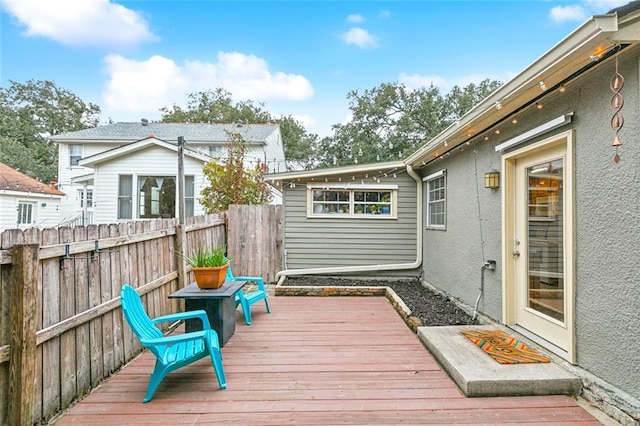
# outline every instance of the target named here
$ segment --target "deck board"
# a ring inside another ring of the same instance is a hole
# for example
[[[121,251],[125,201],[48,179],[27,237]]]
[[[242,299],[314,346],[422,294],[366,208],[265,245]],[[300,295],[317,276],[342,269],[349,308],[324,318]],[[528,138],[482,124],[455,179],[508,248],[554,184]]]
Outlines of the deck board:
[[[155,360],[147,351],[56,420],[55,425],[86,424],[117,425],[124,424],[265,424],[360,424],[364,425],[385,424],[562,424],[601,424],[569,396],[466,398],[406,325],[384,297],[301,297],[271,296],[272,313],[267,315],[262,304],[254,305],[252,326],[245,325],[238,310],[236,332],[222,350],[228,389],[219,391],[210,360],[204,359],[171,374],[162,382],[151,403],[141,404]]]

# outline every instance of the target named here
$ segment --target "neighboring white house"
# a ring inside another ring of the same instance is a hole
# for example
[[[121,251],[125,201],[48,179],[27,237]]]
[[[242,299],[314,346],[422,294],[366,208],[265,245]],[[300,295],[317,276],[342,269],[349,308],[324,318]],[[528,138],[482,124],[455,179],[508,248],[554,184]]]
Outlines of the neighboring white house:
[[[286,170],[284,150],[279,124],[211,124],[151,123],[143,120],[138,122],[116,123],[53,136],[59,147],[58,177],[60,188],[69,195],[62,200],[61,208],[62,219],[84,218],[84,223],[113,223],[125,220],[165,217],[175,217],[178,210],[178,198],[175,191],[178,173],[178,138],[183,137],[185,141],[185,191],[187,216],[203,214],[203,210],[198,200],[202,188],[207,185],[202,173],[203,166],[212,158],[225,159],[231,133],[238,133],[246,143],[245,163],[248,167],[255,166],[258,161],[267,164],[270,173]],[[274,202],[280,203],[280,193],[274,192]]]
[[[54,184],[50,185],[45,184],[18,171],[0,162],[0,231],[8,229],[23,229],[31,227],[54,227],[60,222],[60,202],[65,194],[57,189]]]

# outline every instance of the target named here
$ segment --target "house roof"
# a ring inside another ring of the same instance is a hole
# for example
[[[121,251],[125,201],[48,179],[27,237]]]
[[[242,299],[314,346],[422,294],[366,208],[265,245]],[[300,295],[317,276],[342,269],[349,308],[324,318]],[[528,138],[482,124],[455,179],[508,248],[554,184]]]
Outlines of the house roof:
[[[79,161],[79,165],[87,167],[93,167],[97,164],[112,160],[121,156],[127,155],[147,149],[152,146],[158,146],[177,153],[178,149],[177,145],[165,141],[156,137],[148,137],[143,139],[114,148],[104,151],[94,155],[83,158]],[[184,155],[205,162],[209,161],[211,158],[208,156],[192,150],[184,149]]]
[[[496,90],[475,106],[456,122],[437,135],[405,160],[405,163],[416,168],[423,166],[449,153],[458,146],[488,140],[499,143],[504,142],[496,133],[500,125],[508,125],[521,114],[536,108],[536,103],[546,101],[553,96],[561,96],[564,89],[569,90],[572,83],[592,69],[611,59],[618,51],[640,43],[640,2],[633,2],[602,15],[592,17],[511,80]]]
[[[262,143],[279,128],[279,124],[229,124],[183,123],[133,122],[120,122],[51,136],[51,140],[69,142],[79,141],[88,142],[125,141],[140,140],[152,136],[169,142],[176,143],[179,136],[183,136],[187,142],[229,142],[228,132],[239,133],[247,143]]]
[[[3,163],[0,163],[0,191],[12,191],[26,193],[37,193],[61,196],[66,194],[53,187],[28,176],[14,169]]]
[[[394,169],[405,170],[405,164],[401,161],[370,163],[366,164],[337,167],[298,171],[285,172],[281,173],[265,174],[264,179],[268,181],[280,181],[298,179],[309,179],[321,176],[325,177],[352,174],[377,173],[384,173]]]

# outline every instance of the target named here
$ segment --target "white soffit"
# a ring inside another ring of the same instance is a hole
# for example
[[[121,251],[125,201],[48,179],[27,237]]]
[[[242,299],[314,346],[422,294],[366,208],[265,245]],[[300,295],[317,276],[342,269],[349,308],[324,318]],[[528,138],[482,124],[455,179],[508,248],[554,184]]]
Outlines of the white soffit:
[[[574,113],[570,112],[554,119],[530,130],[504,142],[495,147],[495,152],[501,152],[530,140],[545,133],[571,122]]]

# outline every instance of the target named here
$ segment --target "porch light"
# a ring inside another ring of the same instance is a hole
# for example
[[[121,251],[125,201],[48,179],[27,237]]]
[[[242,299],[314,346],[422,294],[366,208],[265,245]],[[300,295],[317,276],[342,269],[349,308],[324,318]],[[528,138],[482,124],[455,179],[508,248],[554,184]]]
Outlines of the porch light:
[[[485,188],[494,189],[495,189],[499,188],[500,184],[500,172],[496,171],[493,171],[485,173],[484,178],[484,184]]]

